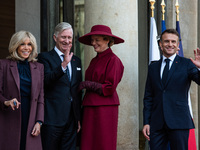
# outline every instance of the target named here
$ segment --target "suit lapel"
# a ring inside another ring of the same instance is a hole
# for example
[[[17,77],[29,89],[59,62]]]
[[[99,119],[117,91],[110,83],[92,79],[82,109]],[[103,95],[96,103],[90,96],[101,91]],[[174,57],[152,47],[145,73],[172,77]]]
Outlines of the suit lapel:
[[[61,60],[59,56],[54,49],[51,51],[50,52],[51,57],[52,55],[52,60],[58,65],[62,64],[61,63]]]
[[[38,72],[36,64],[32,63],[34,62],[29,62],[30,69],[31,75],[31,81],[32,79],[31,84],[31,100],[33,97],[34,94],[35,96],[35,92],[37,88],[37,83],[38,79],[37,78],[39,73]]]
[[[74,58],[72,57],[71,63],[72,71],[71,81],[71,85],[73,85],[73,83],[74,83],[76,79],[75,80],[77,70],[76,66],[76,62]]]
[[[155,80],[159,82],[159,83],[162,88],[162,82],[160,74],[161,70],[160,72],[161,68],[162,60],[162,56],[159,61],[152,61],[150,65],[154,65],[152,66],[153,68],[154,69],[150,71],[153,71],[150,73],[152,73]]]
[[[155,68],[157,68],[157,71],[155,72],[158,72],[158,78],[156,79],[159,79],[160,85],[161,87],[162,85],[162,81],[160,73],[161,71],[162,57],[161,58],[158,63],[159,66]]]
[[[11,72],[17,86],[19,92],[20,90],[20,80],[17,66],[17,62],[11,61],[10,66]]]

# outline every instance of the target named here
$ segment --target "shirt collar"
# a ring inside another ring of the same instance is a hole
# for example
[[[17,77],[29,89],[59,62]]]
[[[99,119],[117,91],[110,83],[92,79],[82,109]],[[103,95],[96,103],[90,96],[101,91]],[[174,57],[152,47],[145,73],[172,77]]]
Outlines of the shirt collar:
[[[64,55],[55,45],[54,49],[59,56]]]
[[[171,62],[173,62],[177,54],[176,53],[174,54],[167,59],[170,59]],[[163,55],[163,60],[162,60],[164,63],[165,59],[166,59],[168,58]]]

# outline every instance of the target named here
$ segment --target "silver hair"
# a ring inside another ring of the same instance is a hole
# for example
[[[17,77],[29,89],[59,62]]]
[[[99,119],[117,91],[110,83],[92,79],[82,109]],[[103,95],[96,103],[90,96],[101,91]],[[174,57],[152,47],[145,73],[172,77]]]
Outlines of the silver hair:
[[[73,33],[73,29],[71,25],[69,23],[65,22],[62,22],[60,23],[56,26],[54,31],[54,35],[57,37],[59,33],[61,33],[63,30],[70,29],[72,30],[72,35]]]

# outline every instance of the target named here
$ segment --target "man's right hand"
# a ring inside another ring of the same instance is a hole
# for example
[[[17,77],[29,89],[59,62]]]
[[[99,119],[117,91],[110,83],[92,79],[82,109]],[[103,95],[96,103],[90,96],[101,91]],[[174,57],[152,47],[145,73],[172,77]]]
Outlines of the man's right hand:
[[[71,47],[69,47],[64,53],[64,59],[62,63],[62,67],[65,68],[66,68],[68,64],[71,60],[73,55],[73,52],[70,52]]]
[[[145,138],[149,141],[150,141],[150,136],[149,138],[150,134],[150,125],[147,124],[146,126],[145,124],[142,131]]]

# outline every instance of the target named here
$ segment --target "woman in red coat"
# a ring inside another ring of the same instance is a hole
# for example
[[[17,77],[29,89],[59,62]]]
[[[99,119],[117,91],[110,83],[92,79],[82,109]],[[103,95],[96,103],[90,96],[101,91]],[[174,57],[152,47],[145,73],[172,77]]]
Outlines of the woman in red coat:
[[[10,54],[7,59],[0,60],[0,150],[42,150],[40,132],[41,125],[43,121],[44,115],[44,104],[43,83],[44,73],[43,65],[36,62],[37,52],[37,46],[35,37],[31,33],[27,31],[19,31],[13,35],[10,41],[9,48],[9,52]]]
[[[80,84],[80,89],[86,89],[86,93],[83,100],[83,117],[81,139],[81,150],[116,150],[117,140],[118,111],[119,99],[116,90],[118,83],[120,82],[123,75],[124,67],[122,63],[118,57],[113,53],[110,47],[114,44],[123,43],[124,40],[112,34],[111,30],[108,26],[102,25],[96,25],[92,27],[91,32],[79,38],[79,40],[81,43],[93,46],[97,54],[91,61],[89,66],[86,71],[85,76],[85,81]]]

